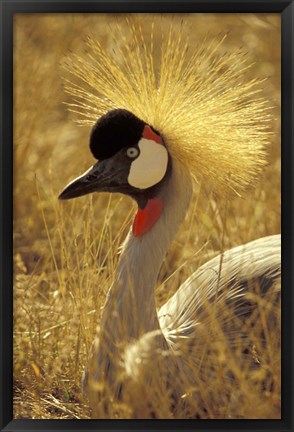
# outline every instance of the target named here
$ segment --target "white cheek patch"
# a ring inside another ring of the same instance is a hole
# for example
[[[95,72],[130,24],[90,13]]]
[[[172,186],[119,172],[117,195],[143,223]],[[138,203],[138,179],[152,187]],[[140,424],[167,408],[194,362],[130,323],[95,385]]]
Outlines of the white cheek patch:
[[[141,189],[146,189],[159,183],[163,178],[166,173],[168,162],[168,153],[166,149],[163,145],[151,140],[142,137],[138,144],[140,151],[139,157],[132,162],[128,178],[128,181],[131,186]]]

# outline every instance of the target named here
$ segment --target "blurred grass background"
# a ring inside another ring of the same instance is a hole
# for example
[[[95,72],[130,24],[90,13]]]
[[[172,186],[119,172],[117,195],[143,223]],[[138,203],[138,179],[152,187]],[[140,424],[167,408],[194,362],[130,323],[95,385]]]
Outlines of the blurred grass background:
[[[109,49],[113,49],[111,38],[111,23],[125,18],[119,14],[19,14],[14,17],[14,290],[14,418],[89,418],[90,414],[87,404],[83,402],[80,387],[81,376],[99,320],[105,296],[116,265],[118,248],[126,233],[134,210],[134,205],[129,198],[116,195],[110,197],[104,194],[84,197],[72,202],[61,203],[57,201],[58,194],[68,181],[85,171],[93,162],[88,146],[89,127],[78,127],[73,121],[77,116],[68,112],[64,102],[71,101],[62,88],[63,71],[60,65],[69,52],[83,52],[85,38],[90,32]],[[255,63],[248,71],[248,77],[269,78],[265,81],[263,94],[273,108],[272,141],[269,151],[269,163],[261,180],[254,190],[228,204],[225,218],[221,207],[210,194],[199,193],[192,204],[191,210],[162,267],[157,290],[157,301],[160,306],[195,268],[219,251],[263,236],[280,232],[280,16],[276,14],[182,14],[172,17],[167,14],[160,17],[163,26],[169,26],[172,18],[175,27],[184,20],[192,45],[208,34],[212,37],[222,32],[229,33],[222,49],[230,51],[243,46]],[[269,418],[280,416],[278,392],[266,400],[260,415]],[[144,17],[144,30],[148,32],[153,16],[149,14]],[[250,405],[243,415],[250,413]]]

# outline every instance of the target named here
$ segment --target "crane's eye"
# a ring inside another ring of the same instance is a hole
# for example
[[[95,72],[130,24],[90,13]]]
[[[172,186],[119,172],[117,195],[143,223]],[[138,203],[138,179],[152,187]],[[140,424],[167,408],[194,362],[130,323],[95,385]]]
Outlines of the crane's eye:
[[[140,150],[135,147],[129,147],[126,152],[126,153],[128,157],[133,159],[137,157],[138,156],[140,152],[138,151]]]

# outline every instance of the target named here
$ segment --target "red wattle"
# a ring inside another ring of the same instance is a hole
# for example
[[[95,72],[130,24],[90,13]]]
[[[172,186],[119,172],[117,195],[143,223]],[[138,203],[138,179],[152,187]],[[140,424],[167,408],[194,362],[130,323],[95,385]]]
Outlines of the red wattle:
[[[137,213],[134,220],[132,230],[134,237],[140,237],[144,234],[155,224],[159,217],[161,213],[163,208],[163,204],[161,200],[157,198],[148,200],[146,207],[142,210],[143,209],[138,209]]]

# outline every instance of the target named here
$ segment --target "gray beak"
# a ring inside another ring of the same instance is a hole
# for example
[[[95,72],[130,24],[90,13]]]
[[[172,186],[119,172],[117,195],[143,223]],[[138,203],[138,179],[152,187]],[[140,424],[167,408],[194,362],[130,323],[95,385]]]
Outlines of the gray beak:
[[[111,182],[111,176],[108,170],[105,170],[105,165],[104,161],[98,162],[83,174],[69,183],[60,194],[58,198],[62,200],[70,199],[78,197],[94,192],[101,192],[109,190],[109,186]]]

